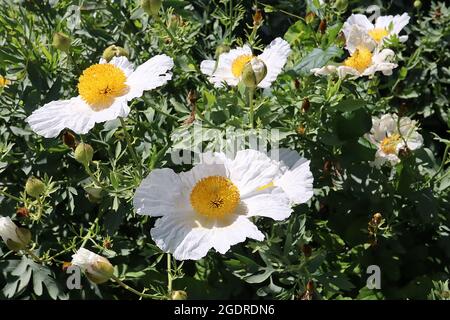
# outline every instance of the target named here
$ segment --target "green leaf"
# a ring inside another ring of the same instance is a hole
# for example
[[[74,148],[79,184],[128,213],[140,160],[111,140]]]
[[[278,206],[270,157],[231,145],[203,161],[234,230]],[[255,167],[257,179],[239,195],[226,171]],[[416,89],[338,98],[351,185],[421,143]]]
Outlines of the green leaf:
[[[338,103],[335,107],[338,110],[344,112],[351,112],[359,109],[365,106],[366,104],[367,103],[363,100],[359,99],[348,99]]]
[[[363,109],[358,109],[351,113],[344,113],[341,115],[337,115],[335,122],[335,129],[337,134],[339,138],[343,140],[347,140],[354,139],[360,137],[366,133],[370,130],[372,126],[372,122],[371,117],[367,111]]]
[[[334,57],[342,55],[342,50],[335,46],[331,46],[325,50],[318,48],[313,49],[308,55],[301,60],[301,62],[294,67],[294,70],[300,74],[307,75],[311,73],[310,70],[314,68],[319,68],[323,66],[329,62]]]

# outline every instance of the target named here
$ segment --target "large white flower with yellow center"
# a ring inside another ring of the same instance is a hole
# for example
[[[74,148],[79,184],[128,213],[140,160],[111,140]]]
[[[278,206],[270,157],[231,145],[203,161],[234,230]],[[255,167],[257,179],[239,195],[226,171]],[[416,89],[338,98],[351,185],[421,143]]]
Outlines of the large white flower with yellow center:
[[[410,17],[406,12],[401,15],[390,16],[381,16],[376,19],[375,24],[371,23],[365,15],[359,14],[352,14],[344,24],[342,30],[347,40],[350,38],[350,34],[354,26],[357,26],[370,36],[375,45],[382,45],[385,39],[389,38],[393,35],[397,35],[401,42],[405,42],[408,38],[408,36],[399,36],[399,34],[404,27],[409,23]],[[351,45],[347,43],[348,50],[351,50]]]
[[[415,150],[421,147],[423,143],[423,138],[417,131],[417,125],[416,121],[412,120],[408,117],[399,117],[395,114],[385,114],[379,118],[377,117],[373,117],[372,122],[373,124],[370,133],[366,135],[366,138],[377,147],[375,158],[373,165],[379,167],[386,163],[387,163],[393,166],[400,162],[399,153],[401,149]]]
[[[291,52],[289,44],[284,40],[280,38],[276,38],[259,56],[254,56],[251,48],[247,45],[229,51],[220,55],[217,62],[214,60],[204,60],[201,64],[201,71],[205,74],[209,76],[209,80],[217,87],[221,87],[226,83],[231,86],[236,86],[241,81],[244,68],[248,62],[255,66],[261,65],[261,60],[265,65],[267,71],[266,75],[258,85],[261,88],[269,88],[281,72]]]
[[[395,55],[393,51],[389,49],[384,49],[380,50],[375,46],[367,33],[363,29],[358,26],[354,25],[347,40],[350,56],[342,63],[338,65],[327,65],[321,68],[315,68],[310,70],[316,75],[328,75],[336,72],[340,78],[344,78],[347,76],[355,77],[372,76],[377,72],[381,72],[385,75],[391,75],[393,69],[397,67],[397,64],[391,62]]]
[[[78,87],[79,96],[67,100],[53,101],[36,110],[26,119],[34,132],[47,138],[55,137],[63,130],[67,128],[79,134],[86,134],[95,124],[122,117],[126,117],[130,111],[128,101],[141,96],[144,91],[154,89],[163,85],[172,78],[170,71],[173,66],[173,60],[165,55],[158,55],[139,66],[134,71],[134,66],[124,57],[113,57],[109,63],[102,59],[99,64],[93,65],[86,69],[79,78]]]
[[[151,231],[151,235],[155,242],[163,251],[172,253],[177,260],[196,260],[204,257],[212,247],[222,254],[226,253],[232,245],[242,242],[249,238],[261,241],[265,237],[249,219],[254,216],[262,216],[280,220],[288,218],[292,211],[292,205],[308,201],[312,196],[313,177],[309,169],[309,161],[302,158],[295,152],[281,151],[279,160],[271,160],[268,155],[255,150],[238,151],[234,158],[229,158],[223,153],[203,154],[201,163],[188,172],[175,173],[172,169],[155,169],[142,182],[136,191],[134,198],[134,206],[138,214],[160,217]]]

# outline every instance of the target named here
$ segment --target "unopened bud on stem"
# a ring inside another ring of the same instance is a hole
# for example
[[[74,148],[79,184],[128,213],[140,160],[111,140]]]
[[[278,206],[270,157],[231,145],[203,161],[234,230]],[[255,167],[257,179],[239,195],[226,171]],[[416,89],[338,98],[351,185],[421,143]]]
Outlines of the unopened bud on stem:
[[[65,52],[69,51],[69,50],[71,46],[71,38],[67,35],[61,32],[58,32],[54,34],[53,37],[52,45],[57,49]]]
[[[44,193],[45,189],[45,184],[39,179],[35,177],[29,177],[27,181],[25,187],[25,192],[29,195],[35,198],[37,198]]]
[[[245,86],[249,88],[256,88],[259,83],[264,79],[267,74],[267,68],[264,62],[258,58],[254,58],[245,65],[242,74],[242,80]]]
[[[103,283],[107,281],[112,277],[114,272],[114,268],[109,260],[86,249],[80,248],[72,257],[72,265],[78,266],[84,272],[88,279],[94,283],[99,284]]]
[[[92,161],[94,151],[91,145],[81,142],[76,148],[74,154],[74,158],[80,163],[86,166]]]
[[[129,54],[127,50],[119,46],[113,45],[111,45],[104,50],[102,57],[104,59],[108,62],[110,62],[111,61],[113,57],[118,57],[123,56],[128,58],[129,56]]]

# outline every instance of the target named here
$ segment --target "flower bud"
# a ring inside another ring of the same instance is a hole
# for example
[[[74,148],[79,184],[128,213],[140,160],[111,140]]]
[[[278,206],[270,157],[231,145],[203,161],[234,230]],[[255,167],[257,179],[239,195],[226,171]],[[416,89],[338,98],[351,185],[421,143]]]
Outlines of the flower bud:
[[[314,22],[316,16],[314,12],[310,12],[306,14],[305,18],[305,22],[308,24],[310,24]]]
[[[258,58],[254,58],[245,65],[242,74],[242,80],[245,86],[249,88],[254,88],[264,79],[267,74],[267,68],[264,62]]]
[[[67,35],[61,32],[58,32],[53,35],[53,40],[52,45],[57,49],[65,52],[69,51],[69,50],[71,46],[71,38]]]
[[[232,49],[227,45],[221,44],[223,45],[219,45],[216,49],[215,54],[215,58],[217,59],[219,58],[221,54],[226,53],[227,53]]]
[[[119,46],[113,45],[111,45],[104,50],[102,57],[104,59],[108,62],[110,62],[111,61],[113,57],[118,57],[123,56],[128,58],[129,56],[129,54],[127,50]]]
[[[416,2],[415,0],[413,4],[416,9],[420,9],[422,6],[422,2],[418,0]]]
[[[162,0],[141,0],[141,6],[142,8],[148,15],[153,16],[157,16],[161,7],[162,3]]]
[[[260,26],[262,23],[263,19],[262,10],[260,9],[256,9],[256,11],[254,15],[253,16],[253,25],[256,27]]]
[[[81,142],[76,148],[74,154],[74,158],[80,163],[86,166],[92,161],[94,151],[91,145]]]
[[[308,112],[308,111],[310,108],[310,100],[308,98],[304,98],[302,104],[302,111],[304,112]]]
[[[341,12],[345,12],[348,6],[348,0],[336,0],[334,3],[334,8]]]
[[[77,143],[78,143],[74,134],[73,135],[70,131],[66,130],[62,135],[62,140],[64,144],[74,150],[75,150]]]
[[[175,290],[177,291],[173,291],[171,295],[171,300],[187,300],[187,296],[188,297],[186,292],[181,290]]]
[[[380,224],[382,220],[382,216],[381,213],[375,213],[372,218],[372,222],[374,225],[378,225]]]
[[[319,31],[322,33],[320,34],[324,34],[327,28],[327,23],[326,19],[322,19],[324,20],[321,20],[319,26]]]
[[[0,217],[0,236],[3,240],[9,249],[15,251],[19,251],[25,249],[31,240],[31,232],[27,229],[18,227],[9,217]]]
[[[114,268],[109,260],[86,249],[80,248],[72,257],[72,265],[78,266],[85,274],[89,280],[96,284],[101,284],[109,280],[113,276]]]
[[[35,198],[37,198],[44,193],[45,189],[45,184],[39,179],[35,177],[29,177],[27,181],[25,186],[25,190],[27,194]]]
[[[17,216],[23,218],[25,218],[29,216],[29,210],[25,207],[19,207],[18,209],[17,207],[16,214]]]
[[[103,195],[102,196],[103,191],[101,188],[95,187],[85,187],[85,191],[88,199],[91,203],[100,203],[102,199]]]

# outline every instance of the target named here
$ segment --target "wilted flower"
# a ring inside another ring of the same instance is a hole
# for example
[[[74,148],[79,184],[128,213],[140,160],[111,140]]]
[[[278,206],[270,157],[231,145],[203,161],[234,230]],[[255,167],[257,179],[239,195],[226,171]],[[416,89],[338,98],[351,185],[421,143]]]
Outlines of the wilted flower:
[[[4,217],[0,216],[0,236],[10,250],[17,251],[25,249],[31,240],[31,232],[27,229],[18,227],[11,219],[10,217]]]
[[[163,85],[173,77],[169,71],[173,66],[173,60],[165,55],[159,55],[152,58],[134,70],[134,66],[130,63],[126,57],[115,57],[108,63],[102,58],[99,63],[88,67],[79,78],[78,88],[79,96],[67,100],[53,101],[36,110],[26,120],[34,132],[48,138],[55,137],[63,130],[67,128],[79,134],[86,134],[95,124],[122,117],[126,117],[130,111],[128,101],[141,96],[144,91],[154,89]]]
[[[352,14],[344,24],[342,30],[347,40],[352,36],[350,34],[354,26],[357,26],[370,36],[370,38],[374,43],[374,45],[382,45],[385,39],[389,38],[393,35],[397,35],[402,43],[408,39],[408,36],[399,36],[400,31],[409,23],[410,17],[406,12],[401,15],[397,15],[381,16],[376,19],[375,24],[372,24],[366,16],[361,14]]]
[[[406,146],[410,150],[415,150],[421,147],[423,143],[423,138],[417,131],[417,127],[416,122],[407,117],[403,117],[399,118],[396,114],[386,114],[380,117],[382,118],[373,117],[372,122],[373,124],[370,133],[366,135],[367,139],[376,146],[378,150],[375,155],[375,159],[372,164],[378,167],[386,163],[392,165],[396,165],[401,161],[399,157],[399,151]]]
[[[201,71],[205,74],[209,76],[209,80],[217,87],[222,87],[224,82],[231,86],[236,86],[242,80],[244,69],[248,63],[257,58],[258,64],[264,63],[267,69],[266,74],[257,86],[261,88],[268,88],[281,72],[291,52],[289,44],[284,40],[280,38],[276,38],[259,56],[255,57],[251,48],[247,45],[229,51],[220,55],[217,62],[214,60],[206,60],[201,63]]]
[[[265,154],[255,150],[238,151],[234,158],[228,158],[224,153],[202,154],[202,162],[189,171],[177,174],[171,169],[155,169],[142,182],[136,191],[134,198],[134,206],[138,214],[160,217],[151,231],[151,235],[158,247],[167,252],[172,253],[177,260],[196,259],[203,258],[212,247],[224,255],[232,246],[249,238],[261,241],[265,237],[249,219],[254,216],[263,216],[278,220],[284,220],[290,216],[293,204],[306,202],[312,195],[312,175],[309,169],[309,161],[302,158],[294,151],[278,151],[272,155],[280,154],[280,161],[272,160]]]
[[[103,283],[109,280],[113,276],[114,268],[111,263],[107,259],[88,250],[81,247],[72,257],[72,265],[78,266],[84,272],[88,279],[97,284]]]

